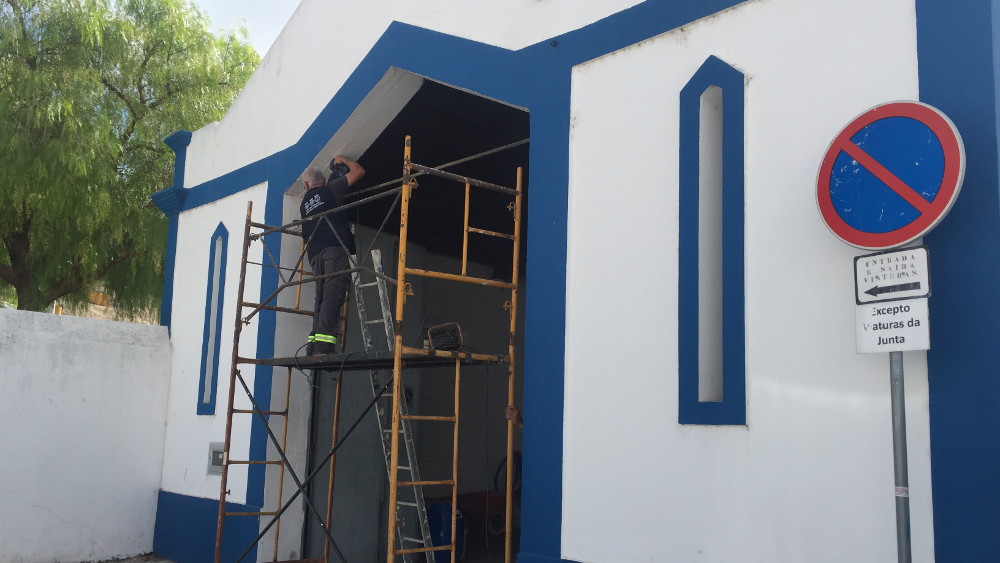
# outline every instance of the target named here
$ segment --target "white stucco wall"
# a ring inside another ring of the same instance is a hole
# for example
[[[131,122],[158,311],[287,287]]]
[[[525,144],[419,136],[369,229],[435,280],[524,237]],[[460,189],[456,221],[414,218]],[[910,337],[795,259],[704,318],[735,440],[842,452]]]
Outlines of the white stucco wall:
[[[171,347],[164,327],[0,309],[0,472],[0,561],[11,563],[92,561],[152,552],[157,493],[160,481]]]
[[[266,184],[261,184],[215,202],[184,212],[179,216],[171,327],[173,347],[172,371],[162,487],[165,491],[192,496],[218,499],[221,477],[207,474],[209,443],[224,441],[236,309],[235,305],[239,282],[243,237],[248,200],[254,203],[254,220],[262,222]],[[202,346],[205,322],[208,267],[211,238],[221,222],[229,233],[221,328],[215,415],[197,415]],[[234,419],[232,459],[246,460],[251,418],[247,415],[236,415]],[[246,502],[246,466],[233,465],[229,473],[230,502]],[[258,324],[254,322],[243,327],[240,343],[240,356],[254,357]],[[245,296],[249,302],[260,298],[260,267],[251,267],[245,281]],[[241,386],[236,384],[236,408],[251,408]],[[253,390],[254,368],[246,365],[240,367],[247,383]],[[259,263],[263,254],[262,245],[251,245],[250,261]]]
[[[911,0],[758,0],[576,67],[573,74],[568,263],[562,557],[578,561],[831,562],[896,560],[894,486],[887,356],[855,354],[852,257],[861,253],[830,236],[815,207],[817,167],[831,139],[853,116],[880,102],[918,97],[914,6]],[[745,72],[747,427],[678,425],[678,128],[679,91],[710,54]],[[914,561],[933,561],[926,370],[925,353],[905,353],[913,548]]]
[[[641,0],[593,0],[586,2],[567,0],[509,0],[472,3],[462,0],[415,3],[402,0],[372,0],[349,4],[324,0],[303,0],[224,119],[195,131],[188,152],[184,186],[191,187],[266,157],[295,143],[367,54],[371,47],[394,20],[510,49],[517,49],[580,27],[637,4]]]

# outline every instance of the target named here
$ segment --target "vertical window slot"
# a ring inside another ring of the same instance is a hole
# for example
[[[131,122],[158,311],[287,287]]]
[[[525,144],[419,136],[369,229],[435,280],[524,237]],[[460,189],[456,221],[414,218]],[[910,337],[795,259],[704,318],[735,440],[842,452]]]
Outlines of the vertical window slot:
[[[220,344],[221,321],[225,279],[225,268],[228,234],[221,222],[212,237],[209,252],[208,277],[203,345],[199,385],[199,400],[197,406],[197,414],[214,414],[215,410]]]
[[[721,402],[723,398],[723,262],[722,256],[723,154],[722,146],[723,132],[723,90],[716,86],[709,86],[700,97],[698,212],[699,216],[698,247],[698,400],[702,402]]]

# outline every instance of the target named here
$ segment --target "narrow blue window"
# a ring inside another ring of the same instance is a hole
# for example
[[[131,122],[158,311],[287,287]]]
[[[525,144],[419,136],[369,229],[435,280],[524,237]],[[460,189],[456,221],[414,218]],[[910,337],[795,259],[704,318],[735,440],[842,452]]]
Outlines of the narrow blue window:
[[[686,424],[746,425],[744,273],[744,74],[712,55],[703,64],[680,92],[679,182],[679,423]]]
[[[198,415],[210,415],[215,413],[222,317],[228,233],[221,222],[211,237],[209,252],[208,275],[204,328],[197,409]]]

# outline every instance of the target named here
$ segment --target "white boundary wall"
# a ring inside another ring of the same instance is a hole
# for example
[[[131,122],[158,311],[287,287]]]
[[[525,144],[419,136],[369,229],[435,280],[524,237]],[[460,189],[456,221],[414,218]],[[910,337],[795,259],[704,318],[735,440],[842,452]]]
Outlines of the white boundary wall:
[[[880,102],[918,97],[914,5],[910,0],[762,0],[745,4],[577,67],[573,75],[570,178],[562,557],[577,561],[827,562],[896,560],[888,358],[884,355],[856,355],[852,257],[862,253],[841,243],[827,231],[815,207],[817,166],[833,136],[855,115]],[[709,55],[716,55],[745,74],[747,426],[682,426],[678,424],[678,123],[680,90]],[[921,352],[905,354],[913,549],[914,561],[933,561],[926,356]]]
[[[0,309],[0,529],[0,560],[6,563],[90,561],[152,552],[154,523],[161,470],[171,347],[164,327]]]

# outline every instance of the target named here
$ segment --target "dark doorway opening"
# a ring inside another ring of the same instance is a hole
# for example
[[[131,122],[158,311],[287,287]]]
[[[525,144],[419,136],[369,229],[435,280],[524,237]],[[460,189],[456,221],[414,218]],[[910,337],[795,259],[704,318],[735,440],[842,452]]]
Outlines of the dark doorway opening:
[[[528,111],[418,76],[406,96],[394,96],[390,87],[381,98],[369,96],[363,104],[397,103],[384,111],[398,111],[379,133],[365,132],[367,147],[336,135],[314,162],[322,168],[334,154],[342,152],[359,161],[368,172],[358,187],[361,193],[401,177],[405,136],[413,138],[413,162],[435,167],[485,153],[491,153],[446,168],[449,172],[513,188],[516,168],[522,167],[525,193],[527,188],[529,146],[527,141],[494,153],[490,151],[529,139]],[[504,552],[502,491],[505,485],[507,379],[503,366],[480,367],[462,377],[458,466],[465,563],[502,561]],[[348,561],[385,561],[387,478],[377,424],[370,412],[338,454],[334,489],[332,531]],[[459,322],[468,348],[481,353],[505,353],[510,331],[502,293],[491,294],[445,280],[413,280],[414,296],[408,298],[403,337],[407,345],[419,346],[429,326],[441,323]],[[464,205],[460,185],[430,176],[421,176],[410,207],[407,266],[446,270],[462,259]],[[382,250],[387,274],[395,277],[399,210],[390,197],[350,210],[357,231],[359,254],[369,247]],[[411,411],[437,416],[452,407],[454,396],[454,376],[448,368],[408,370],[403,380]],[[315,375],[309,445],[310,470],[321,462],[330,447],[335,372],[325,372]],[[430,479],[452,465],[452,428],[428,422],[414,424],[421,474]],[[475,275],[490,279],[511,277],[511,241],[489,237],[475,237],[469,241],[468,258]],[[474,192],[468,223],[486,231],[510,231],[509,195],[481,190]],[[341,429],[351,426],[373,396],[366,373],[344,373],[341,406]],[[303,556],[323,557],[325,535],[312,518],[306,518]],[[527,239],[525,232],[527,205],[523,202],[519,291],[523,308]],[[326,506],[328,489],[326,479],[317,479],[308,490],[314,506]],[[347,351],[359,348],[356,311],[348,322]],[[424,487],[429,506],[451,493],[444,487]],[[521,357],[516,354],[515,393],[520,398]],[[520,432],[515,429],[515,450],[520,452]],[[515,500],[513,520],[517,527],[519,504]],[[357,116],[374,110],[360,107]],[[523,333],[519,325],[515,331],[519,340]]]

